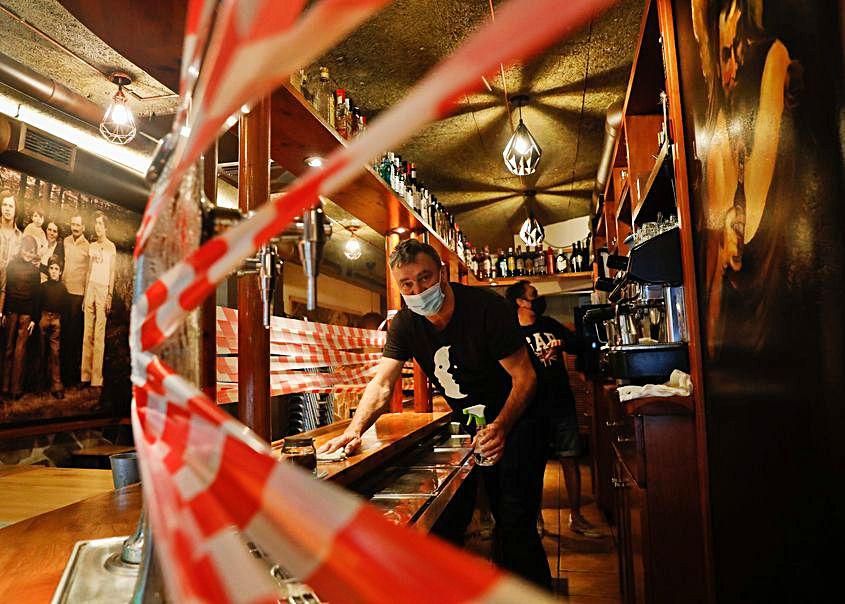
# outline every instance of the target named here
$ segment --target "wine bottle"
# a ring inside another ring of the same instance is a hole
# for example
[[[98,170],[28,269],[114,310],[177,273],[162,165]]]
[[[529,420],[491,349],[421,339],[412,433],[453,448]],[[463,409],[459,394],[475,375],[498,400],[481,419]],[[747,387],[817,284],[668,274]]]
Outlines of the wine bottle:
[[[566,254],[562,248],[558,252],[555,259],[555,273],[567,273],[569,265],[569,260]]]
[[[328,68],[322,65],[319,70],[319,83],[316,92],[314,104],[318,114],[333,128],[335,127],[335,100],[333,91],[331,85]]]
[[[525,254],[524,265],[524,275],[530,276],[534,276],[534,252],[532,246],[527,246]]]
[[[506,260],[507,266],[507,270],[506,277],[512,277],[516,275],[516,261],[514,255],[513,247],[509,247],[508,250]]]
[[[339,135],[344,138],[348,138],[348,123],[347,106],[345,102],[345,89],[337,89],[335,92],[335,98],[336,102],[335,107],[335,128]]]

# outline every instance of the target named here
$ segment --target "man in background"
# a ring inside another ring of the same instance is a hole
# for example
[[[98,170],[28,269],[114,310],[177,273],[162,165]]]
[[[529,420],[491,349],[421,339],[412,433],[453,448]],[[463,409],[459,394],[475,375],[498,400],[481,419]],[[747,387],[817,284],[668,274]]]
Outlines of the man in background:
[[[19,254],[11,260],[0,282],[0,311],[6,331],[3,378],[3,392],[11,395],[17,401],[22,395],[23,368],[28,340],[38,320],[37,306],[40,286],[40,272],[37,262],[37,243],[33,237],[25,236],[22,240]]]
[[[71,217],[69,225],[72,233],[65,238],[63,243],[65,263],[63,278],[67,291],[67,319],[62,322],[67,328],[62,330],[63,339],[61,346],[63,357],[63,381],[66,386],[78,384],[80,379],[83,313],[83,302],[90,261],[89,256],[90,243],[83,234],[85,230],[81,215],[77,214]]]
[[[116,264],[116,247],[107,237],[107,217],[98,210],[95,214],[95,229],[96,241],[90,244],[89,249],[90,263],[86,283],[84,299],[84,329],[82,353],[81,378],[83,384],[90,383],[91,387],[100,388],[103,384],[103,363],[107,315],[111,308]]]
[[[569,526],[572,531],[590,537],[602,536],[581,514],[581,482],[577,460],[581,453],[576,409],[562,350],[574,355],[577,351],[576,335],[553,318],[545,316],[546,301],[527,280],[521,280],[507,288],[506,296],[516,307],[521,331],[532,352],[531,356],[538,378],[537,403],[551,420],[553,438],[552,442],[553,454],[561,463],[570,506]]]

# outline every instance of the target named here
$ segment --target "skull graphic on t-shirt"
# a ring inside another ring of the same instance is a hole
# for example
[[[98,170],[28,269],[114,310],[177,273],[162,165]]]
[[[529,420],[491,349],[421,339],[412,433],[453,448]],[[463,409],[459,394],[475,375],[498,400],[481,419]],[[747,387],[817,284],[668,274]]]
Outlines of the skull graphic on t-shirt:
[[[434,363],[434,373],[440,384],[446,396],[455,399],[465,398],[467,395],[461,392],[460,385],[456,382],[452,373],[452,362],[450,358],[450,350],[451,346],[442,346],[435,352],[433,357]]]

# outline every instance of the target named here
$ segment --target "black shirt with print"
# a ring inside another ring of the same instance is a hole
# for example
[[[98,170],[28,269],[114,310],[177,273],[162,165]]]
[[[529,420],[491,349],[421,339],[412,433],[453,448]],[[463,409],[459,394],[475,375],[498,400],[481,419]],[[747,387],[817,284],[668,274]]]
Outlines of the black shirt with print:
[[[519,327],[529,347],[533,365],[538,376],[537,393],[536,398],[539,412],[549,417],[557,417],[566,412],[570,412],[575,404],[574,397],[570,387],[568,374],[561,350],[574,355],[577,351],[577,340],[575,334],[551,317],[539,316],[533,325]],[[559,341],[559,348],[555,348]]]
[[[450,282],[455,299],[454,313],[446,327],[440,332],[425,318],[406,308],[399,311],[391,322],[383,354],[388,358],[404,361],[414,358],[432,382],[438,386],[452,409],[459,412],[464,408],[484,403],[487,422],[493,421],[504,405],[511,390],[511,378],[499,362],[524,346],[514,312],[505,299],[491,292]],[[531,405],[522,416],[531,414]],[[466,417],[461,413],[461,421],[466,424]]]

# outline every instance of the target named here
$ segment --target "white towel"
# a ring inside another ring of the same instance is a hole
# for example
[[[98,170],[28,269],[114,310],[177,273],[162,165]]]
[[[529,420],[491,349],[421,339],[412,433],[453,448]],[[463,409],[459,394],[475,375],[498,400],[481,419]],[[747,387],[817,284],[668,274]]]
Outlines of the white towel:
[[[625,401],[639,398],[650,397],[689,396],[692,391],[692,383],[690,375],[679,370],[672,370],[669,381],[664,384],[648,384],[641,386],[621,386],[617,388],[620,401]]]
[[[347,454],[344,448],[342,447],[330,453],[317,453],[317,462],[335,462],[344,460],[347,458]]]

